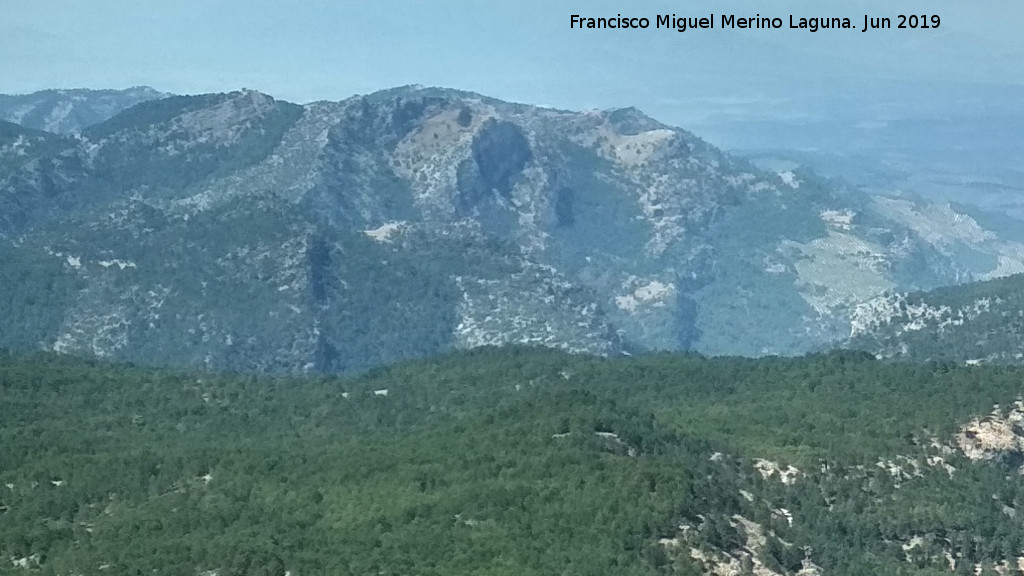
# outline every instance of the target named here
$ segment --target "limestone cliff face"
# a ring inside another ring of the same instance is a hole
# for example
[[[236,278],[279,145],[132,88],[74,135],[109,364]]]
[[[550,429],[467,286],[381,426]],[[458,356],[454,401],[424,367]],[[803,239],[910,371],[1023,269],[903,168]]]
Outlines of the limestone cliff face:
[[[408,87],[343,100],[297,106],[251,91],[147,101],[69,138],[12,127],[0,133],[0,161],[11,167],[0,179],[0,236],[9,265],[0,280],[11,296],[0,345],[82,352],[132,360],[259,370],[352,370],[453,348],[517,342],[605,354],[627,351],[691,349],[714,354],[797,353],[848,335],[854,306],[891,290],[926,288],[970,277],[962,266],[908,220],[888,216],[869,198],[802,173],[768,174],[724,154],[684,130],[664,125],[633,109],[573,112],[508,103],[466,92]],[[46,298],[33,298],[30,292],[41,284],[51,288]],[[100,266],[99,262],[132,262],[134,267]]]

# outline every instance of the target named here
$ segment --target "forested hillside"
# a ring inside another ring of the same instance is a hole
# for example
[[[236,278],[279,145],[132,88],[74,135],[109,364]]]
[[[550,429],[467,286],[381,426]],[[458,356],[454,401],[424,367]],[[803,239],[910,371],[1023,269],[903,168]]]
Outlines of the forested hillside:
[[[360,378],[231,376],[151,370],[50,355],[0,357],[0,571],[19,574],[472,574],[830,574],[843,575],[984,573],[1021,555],[1024,527],[1016,517],[1024,502],[1019,473],[1021,437],[979,455],[966,447],[1002,425],[999,417],[1021,395],[1023,372],[1012,368],[885,364],[860,353],[843,352],[796,359],[709,359],[672,355],[603,360],[543,350],[488,348],[374,371]]]

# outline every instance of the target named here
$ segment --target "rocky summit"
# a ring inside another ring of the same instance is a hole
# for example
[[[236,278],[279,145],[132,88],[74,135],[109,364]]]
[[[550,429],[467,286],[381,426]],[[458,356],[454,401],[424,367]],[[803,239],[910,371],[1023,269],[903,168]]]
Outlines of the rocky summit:
[[[455,90],[407,87],[337,101],[295,105],[253,91],[148,99],[71,134],[0,122],[0,347],[51,350],[138,362],[233,370],[350,372],[452,349],[509,343],[531,344],[599,354],[668,350],[750,355],[801,353],[847,337],[857,306],[884,295],[1024,272],[1024,241],[986,227],[983,217],[909,198],[875,198],[807,172],[767,173],[720,151],[687,131],[654,121],[635,109],[574,112],[510,103]]]

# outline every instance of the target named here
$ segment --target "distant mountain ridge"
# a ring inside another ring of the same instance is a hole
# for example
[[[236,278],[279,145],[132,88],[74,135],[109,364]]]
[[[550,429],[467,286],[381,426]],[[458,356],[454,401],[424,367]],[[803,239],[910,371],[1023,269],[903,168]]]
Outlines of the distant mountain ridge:
[[[28,94],[14,95],[0,94],[0,119],[29,128],[60,134],[70,134],[77,133],[92,125],[102,122],[139,103],[169,96],[149,87],[142,86],[119,90],[57,89],[40,91]]]
[[[598,354],[685,349],[711,354],[787,354],[807,351],[846,337],[855,306],[889,291],[918,290],[1024,270],[1024,246],[953,210],[903,199],[880,200],[803,172],[768,173],[729,156],[684,130],[662,124],[634,109],[570,112],[511,103],[453,89],[403,87],[341,101],[294,105],[254,91],[150,99],[69,137],[3,124],[0,134],[0,207],[0,285],[0,346],[42,348],[143,362],[238,370],[348,372],[450,349],[507,343],[539,344]]]

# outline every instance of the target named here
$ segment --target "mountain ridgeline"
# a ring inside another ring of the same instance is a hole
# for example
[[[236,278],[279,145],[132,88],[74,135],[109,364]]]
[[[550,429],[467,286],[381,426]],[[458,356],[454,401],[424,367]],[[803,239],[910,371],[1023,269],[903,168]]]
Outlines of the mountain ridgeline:
[[[918,361],[955,361],[973,364],[990,363],[1024,364],[1024,274],[959,286],[941,288],[928,292],[882,296],[858,306],[854,314],[852,335],[845,347],[872,352],[880,357]]]
[[[122,90],[54,89],[19,95],[0,95],[0,120],[18,124],[28,128],[62,134],[80,133],[86,127],[102,122],[139,103],[169,96],[151,88],[142,86]]]
[[[996,233],[951,208],[911,200],[873,198],[805,172],[769,173],[723,153],[686,131],[661,124],[634,109],[570,112],[510,103],[460,91],[405,87],[334,102],[294,105],[253,91],[150,99],[68,136],[7,123],[0,127],[0,345],[16,349],[46,349],[136,362],[232,370],[353,372],[391,362],[450,350],[508,343],[542,345],[598,354],[660,350],[692,350],[707,354],[786,354],[806,352],[848,336],[855,306],[888,292],[924,289],[1024,271],[1024,244]]]

